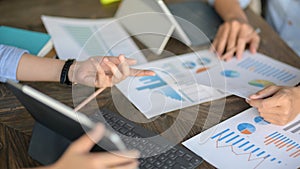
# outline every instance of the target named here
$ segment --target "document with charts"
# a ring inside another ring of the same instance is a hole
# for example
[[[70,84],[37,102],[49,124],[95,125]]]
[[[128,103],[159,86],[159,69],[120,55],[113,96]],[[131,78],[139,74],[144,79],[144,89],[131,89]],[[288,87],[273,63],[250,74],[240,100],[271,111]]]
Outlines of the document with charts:
[[[224,62],[221,66],[217,66],[210,69],[210,70],[200,74],[197,74],[197,79],[200,84],[206,85],[221,89],[241,97],[246,98],[250,95],[270,85],[274,85],[293,86],[299,82],[300,78],[300,73],[299,69],[293,67],[278,61],[259,53],[255,54],[251,54],[249,51],[245,51],[242,59],[238,60],[235,58],[228,62]],[[226,89],[223,84],[219,82],[226,82]]]
[[[54,43],[55,48],[59,58],[65,60],[70,58],[74,58],[78,60],[84,60],[91,56],[117,56],[124,53],[126,57],[133,58],[137,60],[139,64],[148,62],[147,61],[143,54],[136,45],[131,38],[123,28],[114,18],[102,19],[79,19],[58,17],[46,16],[42,16],[43,22],[48,32],[51,36]]]
[[[300,116],[285,126],[281,126],[273,125],[264,120],[254,108],[251,108],[191,138],[183,143],[186,147],[197,154],[217,168],[228,169],[236,168],[251,169],[296,169],[300,167]]]
[[[151,62],[137,66],[137,68],[146,69],[150,69],[156,72],[156,76],[138,77],[131,77],[126,79],[117,85],[120,90],[148,119],[152,117],[171,111],[213,100],[221,98],[227,95],[219,90],[197,84],[196,75],[205,71],[209,68],[218,65],[220,62],[214,54],[208,51],[200,51],[192,53],[176,56]]]

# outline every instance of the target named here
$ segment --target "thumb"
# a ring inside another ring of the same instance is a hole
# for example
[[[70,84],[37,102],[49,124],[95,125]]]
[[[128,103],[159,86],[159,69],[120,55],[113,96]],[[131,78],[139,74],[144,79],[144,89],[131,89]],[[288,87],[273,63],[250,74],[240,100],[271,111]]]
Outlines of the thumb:
[[[261,90],[255,94],[252,95],[248,98],[253,99],[261,99],[272,96],[273,95],[278,91],[280,90],[280,87],[278,86],[270,86],[266,88],[262,90]]]
[[[76,152],[89,152],[96,143],[103,137],[105,129],[104,125],[100,124],[97,124],[93,129],[86,134],[82,136],[74,142],[71,145],[69,151]]]

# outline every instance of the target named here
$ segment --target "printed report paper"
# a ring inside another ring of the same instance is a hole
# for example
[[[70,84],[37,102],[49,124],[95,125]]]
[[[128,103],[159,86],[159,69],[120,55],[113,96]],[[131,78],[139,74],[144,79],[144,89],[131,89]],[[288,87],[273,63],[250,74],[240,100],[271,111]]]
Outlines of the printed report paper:
[[[156,76],[138,77],[129,77],[117,85],[118,89],[148,118],[151,118],[158,115],[175,110],[225,97],[228,95],[219,90],[198,84],[196,75],[205,71],[211,67],[217,66],[220,62],[214,54],[208,51],[201,51],[192,53],[176,56],[151,62],[142,65],[136,66],[136,68],[149,69],[156,72]]]
[[[294,86],[299,82],[300,76],[300,70],[296,68],[286,64],[278,61],[259,53],[255,54],[251,54],[249,51],[245,51],[242,59],[238,60],[235,58],[218,66],[213,67],[208,71],[196,75],[197,77],[198,83],[214,87],[236,95],[241,97],[246,98],[260,90],[270,85],[290,86]],[[226,87],[224,88],[223,81],[226,81]]]
[[[55,48],[60,59],[66,60],[70,58],[74,58],[78,60],[85,60],[91,56],[117,56],[124,53],[126,57],[136,59],[139,64],[148,62],[147,61],[143,54],[136,45],[131,38],[118,22],[114,18],[102,19],[77,19],[58,17],[46,16],[42,16],[43,22],[48,32],[51,36],[54,43]]]
[[[218,168],[227,169],[237,168],[250,169],[264,169],[268,168],[277,169],[295,169],[300,167],[300,116],[285,126],[279,126],[271,124],[266,121],[261,117],[256,109],[251,108],[213,127],[203,132],[184,142],[183,145],[200,156],[208,162]]]

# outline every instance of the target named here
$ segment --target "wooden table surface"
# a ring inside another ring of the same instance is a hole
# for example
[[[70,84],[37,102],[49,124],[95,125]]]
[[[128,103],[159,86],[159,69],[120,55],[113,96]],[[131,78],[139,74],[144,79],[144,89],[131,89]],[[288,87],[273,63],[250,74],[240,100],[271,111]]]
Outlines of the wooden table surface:
[[[160,133],[170,128],[174,121],[178,122],[177,126],[171,130],[167,136],[170,140],[183,141],[201,132],[209,112],[211,120],[209,119],[206,128],[211,126],[220,121],[212,118],[220,116],[224,120],[248,108],[249,107],[242,98],[232,96],[212,102],[186,108],[180,111],[174,111],[157,117],[150,120],[145,119],[141,114],[115,87],[111,89],[106,89],[102,94],[97,97],[99,107],[105,107],[114,111],[119,111],[123,115],[122,108],[130,109],[129,115],[135,115],[139,121],[141,125],[153,131]],[[0,0],[0,24],[37,31],[46,32],[40,18],[41,14],[46,15],[62,16],[80,18],[99,18],[112,17],[118,6],[118,2],[107,6],[101,6],[98,0],[28,0],[24,1],[16,0]],[[27,152],[34,120],[12,93],[7,89],[6,85],[1,83],[0,86],[0,168],[5,169],[7,168],[12,169],[39,166],[40,164],[30,158]],[[256,28],[262,29],[260,35],[262,40],[260,45],[259,52],[296,67],[300,68],[300,60],[297,56],[279,37],[272,29],[261,17],[254,14],[251,10],[247,9],[246,12],[252,25]],[[57,83],[27,83],[35,88],[68,105],[73,107],[72,96],[72,90],[70,87],[61,85]],[[168,44],[166,49],[177,54],[184,53],[190,50],[172,39]],[[191,130],[189,130],[187,135],[181,133],[185,133],[186,126],[195,121]],[[204,161],[199,168],[215,168]],[[157,59],[160,58],[147,53],[147,58]],[[166,0],[167,3],[179,2],[184,0]],[[183,118],[177,118],[183,111],[187,115]],[[196,120],[190,118],[194,115],[198,116]],[[224,102],[225,103],[224,112],[222,108]],[[113,98],[119,98],[113,102]]]

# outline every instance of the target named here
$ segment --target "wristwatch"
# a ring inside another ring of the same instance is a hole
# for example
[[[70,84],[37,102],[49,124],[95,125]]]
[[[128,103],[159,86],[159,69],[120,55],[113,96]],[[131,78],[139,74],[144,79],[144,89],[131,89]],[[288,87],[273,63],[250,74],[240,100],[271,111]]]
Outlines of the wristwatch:
[[[60,78],[60,84],[72,85],[72,82],[69,80],[68,73],[71,65],[74,63],[75,59],[68,59],[65,63],[62,69],[61,75]]]

